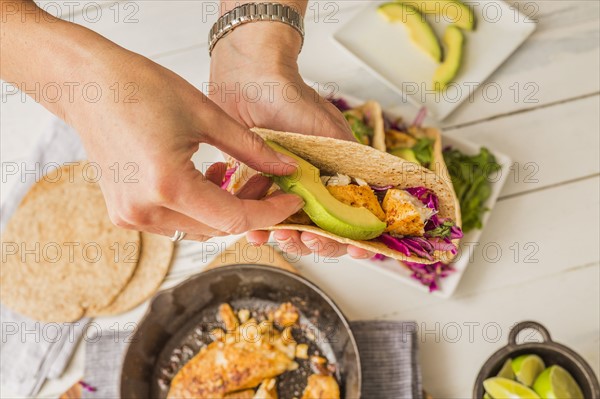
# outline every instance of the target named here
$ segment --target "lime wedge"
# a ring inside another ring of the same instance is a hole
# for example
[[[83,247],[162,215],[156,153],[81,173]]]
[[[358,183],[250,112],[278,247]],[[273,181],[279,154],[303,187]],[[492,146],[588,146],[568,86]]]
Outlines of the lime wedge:
[[[512,362],[512,368],[516,376],[516,380],[531,388],[535,380],[545,369],[545,365],[542,359],[536,355],[523,355],[516,358]]]
[[[497,375],[497,377],[505,378],[513,380],[515,380],[515,375],[513,371],[512,364],[512,359],[508,358],[505,362],[501,369]]]
[[[486,379],[483,384],[486,392],[494,399],[540,399],[540,397],[531,389],[515,381],[509,379],[498,377]]]
[[[578,399],[583,399],[583,394],[580,388],[572,376],[563,368],[557,365],[555,365],[545,369],[535,381],[533,388],[541,397],[551,399],[559,399],[563,398]]]

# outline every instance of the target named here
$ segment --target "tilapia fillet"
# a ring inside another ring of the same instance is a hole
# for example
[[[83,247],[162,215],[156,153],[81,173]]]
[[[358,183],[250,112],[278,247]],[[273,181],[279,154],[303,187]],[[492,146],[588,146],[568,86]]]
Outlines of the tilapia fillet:
[[[168,395],[168,399],[182,399],[186,398],[203,399],[217,399],[222,398],[228,393],[255,387],[265,379],[275,377],[285,372],[294,361],[268,342],[250,342],[242,340],[238,342],[232,343],[213,342],[188,362],[173,378]]]

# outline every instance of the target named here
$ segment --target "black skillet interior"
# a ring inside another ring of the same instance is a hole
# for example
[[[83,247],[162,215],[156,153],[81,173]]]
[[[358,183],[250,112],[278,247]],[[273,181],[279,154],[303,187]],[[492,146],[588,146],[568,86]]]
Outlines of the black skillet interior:
[[[330,364],[335,365],[335,374],[342,391],[342,398],[355,399],[360,397],[360,362],[355,342],[346,319],[334,303],[317,287],[303,278],[288,272],[266,266],[252,265],[237,265],[223,267],[198,274],[178,286],[160,293],[153,300],[147,313],[137,328],[124,360],[121,378],[121,398],[166,398],[170,380],[177,370],[211,340],[208,333],[214,328],[221,326],[216,317],[218,305],[228,303],[236,310],[247,308],[256,316],[285,302],[292,302],[301,313],[300,327],[293,330],[294,338],[300,343],[309,343],[309,354],[317,353],[327,358]],[[278,392],[281,399],[300,397],[311,369],[308,361],[296,360],[300,366],[297,370],[285,373],[278,378]]]

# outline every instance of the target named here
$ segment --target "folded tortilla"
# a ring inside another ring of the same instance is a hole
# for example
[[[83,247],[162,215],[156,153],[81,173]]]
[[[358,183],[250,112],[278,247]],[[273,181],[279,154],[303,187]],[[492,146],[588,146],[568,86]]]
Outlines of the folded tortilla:
[[[323,176],[341,174],[364,180],[370,185],[379,187],[392,186],[402,189],[417,187],[424,187],[430,190],[438,197],[439,202],[438,217],[455,220],[458,204],[452,188],[445,179],[428,169],[385,152],[357,143],[329,138],[255,128],[251,129],[264,139],[273,141],[319,168]],[[396,259],[429,264],[439,261],[450,261],[455,255],[448,251],[435,251],[431,260],[416,256],[407,256],[376,240],[359,241],[337,236],[314,225],[286,223],[267,228],[267,230],[279,230],[286,229],[311,232],[334,240],[341,243],[349,244]],[[242,187],[238,182],[232,181],[231,186]],[[239,176],[249,176],[249,173],[240,173]]]

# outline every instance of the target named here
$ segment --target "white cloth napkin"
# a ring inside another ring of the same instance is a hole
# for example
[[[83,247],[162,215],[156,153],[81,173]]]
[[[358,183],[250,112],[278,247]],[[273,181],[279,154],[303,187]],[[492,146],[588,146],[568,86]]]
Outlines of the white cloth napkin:
[[[36,395],[45,381],[59,377],[67,365],[80,339],[88,320],[83,319],[76,323],[42,323],[31,320],[0,305],[1,340],[0,345],[0,383],[3,391],[15,395],[30,397]],[[17,172],[8,176],[12,185],[11,189],[0,206],[0,227],[3,232],[10,217],[17,208],[23,197],[31,187],[43,174],[64,163],[87,158],[76,132],[59,119],[54,119],[41,135],[40,139],[33,148],[27,159],[13,163],[3,162],[4,171],[10,170]]]

